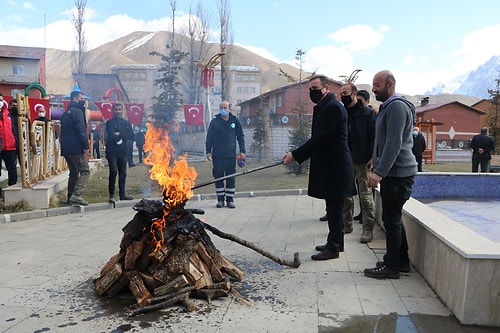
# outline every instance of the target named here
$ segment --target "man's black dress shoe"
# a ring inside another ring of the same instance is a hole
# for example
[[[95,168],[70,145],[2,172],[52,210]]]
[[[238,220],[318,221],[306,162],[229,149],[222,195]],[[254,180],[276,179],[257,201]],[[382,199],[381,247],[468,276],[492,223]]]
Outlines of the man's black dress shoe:
[[[325,245],[319,245],[315,247],[315,250],[319,251],[323,251],[328,248],[327,247],[325,243]],[[344,246],[340,246],[339,248],[339,252],[344,252]]]
[[[311,256],[311,259],[314,260],[324,260],[335,259],[339,258],[339,251],[332,250],[328,248],[319,253]]]

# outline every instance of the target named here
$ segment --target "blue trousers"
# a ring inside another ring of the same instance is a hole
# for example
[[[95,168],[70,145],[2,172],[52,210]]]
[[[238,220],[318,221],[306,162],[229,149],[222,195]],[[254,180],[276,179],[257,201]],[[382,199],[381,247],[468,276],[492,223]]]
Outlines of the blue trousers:
[[[236,158],[213,158],[213,177],[218,178],[233,174],[236,172]],[[231,177],[226,180],[225,186],[223,180],[215,182],[216,193],[218,202],[222,202],[226,201],[229,202],[234,202],[235,186],[235,177]]]

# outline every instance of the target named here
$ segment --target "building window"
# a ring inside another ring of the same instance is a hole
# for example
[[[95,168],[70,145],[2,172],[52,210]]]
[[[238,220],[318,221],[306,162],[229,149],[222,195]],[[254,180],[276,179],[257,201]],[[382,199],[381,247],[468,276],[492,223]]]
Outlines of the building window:
[[[12,68],[12,74],[15,76],[24,76],[24,65],[13,65]]]
[[[25,94],[25,90],[21,89],[11,89],[11,96],[13,96],[13,98],[17,98],[17,94],[19,93],[19,94],[23,95]]]
[[[250,93],[255,94],[256,92],[256,91],[255,87],[250,87]]]
[[[282,94],[279,94],[277,98],[277,107],[282,107]]]
[[[242,87],[238,86],[237,89],[237,93],[242,93]]]
[[[270,108],[275,109],[276,105],[276,96],[274,95],[270,97],[270,99],[269,104]]]

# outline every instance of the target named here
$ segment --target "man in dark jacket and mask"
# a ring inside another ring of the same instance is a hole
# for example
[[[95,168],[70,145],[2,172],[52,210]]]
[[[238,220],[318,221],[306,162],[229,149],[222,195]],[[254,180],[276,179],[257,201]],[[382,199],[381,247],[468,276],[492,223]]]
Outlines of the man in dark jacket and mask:
[[[106,122],[106,149],[105,153],[109,168],[109,181],[108,183],[109,199],[110,204],[115,202],[115,189],[116,177],[118,173],[119,196],[120,200],[131,200],[134,198],[126,195],[125,188],[127,164],[128,145],[128,141],[133,140],[134,136],[131,123],[123,118],[123,106],[118,103],[113,105],[114,117]]]
[[[61,132],[60,136],[61,150],[61,155],[64,156],[69,168],[68,190],[68,204],[88,205],[88,203],[82,196],[87,186],[90,173],[88,161],[89,147],[86,132],[85,103],[83,92],[73,91],[70,96],[70,102],[66,111],[61,117]]]
[[[238,144],[241,158],[245,158],[245,146],[243,129],[239,121],[230,111],[229,101],[223,101],[220,105],[220,113],[210,122],[206,139],[206,153],[207,159],[213,161],[213,177],[218,178],[236,173],[236,141]],[[226,184],[225,188],[223,180],[215,182],[217,198],[216,208],[222,208],[226,200],[227,208],[235,208],[234,200],[235,188],[235,177],[231,177],[226,180]]]
[[[372,241],[373,237],[373,230],[375,223],[375,214],[372,190],[368,187],[375,134],[375,126],[376,116],[373,111],[357,99],[357,88],[351,81],[341,87],[341,100],[348,112],[348,140],[354,167],[356,181],[361,209],[363,230],[360,240],[361,243],[367,243]],[[349,233],[353,231],[352,223],[354,210],[354,201],[352,197],[347,197],[345,201],[344,212],[344,232]]]
[[[315,104],[313,114],[311,137],[301,146],[283,157],[283,162],[286,166],[294,161],[301,163],[310,158],[310,167],[308,189],[308,195],[312,197],[325,200],[329,231],[326,244],[315,246],[319,253],[311,256],[312,260],[325,260],[339,258],[339,252],[344,252],[343,215],[343,207],[345,198],[356,194],[352,161],[348,145],[348,117],[346,109],[335,99],[335,95],[330,91],[328,78],[322,75],[318,75],[311,78],[309,82],[310,99]]]

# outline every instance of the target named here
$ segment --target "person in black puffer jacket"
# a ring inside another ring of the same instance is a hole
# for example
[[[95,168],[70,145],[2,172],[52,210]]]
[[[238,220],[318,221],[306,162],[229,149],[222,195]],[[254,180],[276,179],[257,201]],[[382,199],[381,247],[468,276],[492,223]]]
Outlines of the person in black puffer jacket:
[[[69,168],[69,175],[67,192],[68,196],[68,204],[88,205],[88,202],[83,199],[82,196],[87,186],[90,174],[88,161],[89,147],[86,131],[85,104],[84,94],[79,91],[72,91],[70,97],[70,102],[67,109],[61,117],[61,132],[60,137],[61,151],[61,155],[64,156]]]

